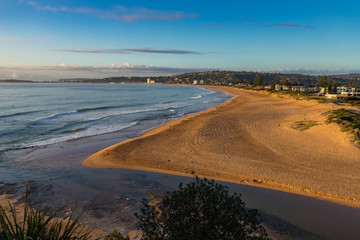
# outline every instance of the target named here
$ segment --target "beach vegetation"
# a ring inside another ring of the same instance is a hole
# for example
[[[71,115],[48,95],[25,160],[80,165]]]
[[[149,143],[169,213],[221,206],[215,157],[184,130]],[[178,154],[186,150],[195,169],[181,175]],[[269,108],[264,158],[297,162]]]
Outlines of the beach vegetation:
[[[212,180],[202,179],[196,177],[194,182],[189,183],[185,185],[180,184],[177,190],[164,194],[161,201],[156,203],[149,202],[144,199],[140,212],[136,215],[138,228],[143,231],[142,240],[167,240],[173,239],[186,240],[190,239],[197,240],[206,240],[249,239],[269,239],[265,230],[259,220],[257,210],[246,208],[241,196],[235,193],[231,195],[227,187],[219,184]]]
[[[337,100],[341,103],[347,103],[353,106],[360,106],[360,99],[355,97],[344,97],[343,99]]]
[[[14,205],[9,203],[8,209],[3,206],[0,206],[0,239],[5,240],[76,240],[85,240],[90,239],[90,231],[86,229],[79,224],[79,218],[73,218],[71,215],[65,220],[59,217],[60,213],[63,209],[61,208],[50,214],[50,208],[47,206],[37,210],[32,208],[26,195],[23,209],[21,211]]]
[[[311,120],[303,120],[301,121],[297,121],[291,124],[290,127],[296,130],[303,131],[308,129],[318,124],[316,123],[318,122]]]
[[[326,123],[335,123],[341,126],[341,130],[345,132],[347,132],[351,134],[353,139],[352,139],[355,143],[360,144],[360,114],[358,111],[341,108],[341,109],[332,110],[326,113],[328,115]]]
[[[116,230],[115,230],[111,232],[105,236],[103,240],[129,240],[129,237],[128,236],[124,236],[119,232]]]

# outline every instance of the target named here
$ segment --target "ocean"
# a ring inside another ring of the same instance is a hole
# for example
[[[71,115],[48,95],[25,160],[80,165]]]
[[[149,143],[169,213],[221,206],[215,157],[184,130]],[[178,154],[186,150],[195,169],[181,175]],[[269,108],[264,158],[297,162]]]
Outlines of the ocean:
[[[183,117],[188,114],[202,111],[227,100],[229,96],[221,92],[199,87],[186,86],[158,85],[114,84],[40,84],[0,84],[0,152],[12,150],[46,146],[62,142],[128,130],[139,125],[146,125],[150,129],[167,121]]]

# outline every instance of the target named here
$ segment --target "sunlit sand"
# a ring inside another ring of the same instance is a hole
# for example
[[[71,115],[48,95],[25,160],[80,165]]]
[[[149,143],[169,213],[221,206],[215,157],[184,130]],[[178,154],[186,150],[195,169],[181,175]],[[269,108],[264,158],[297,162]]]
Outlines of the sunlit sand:
[[[94,168],[118,168],[135,169],[184,175],[188,175],[192,173],[209,178],[273,188],[327,199],[348,205],[359,206],[360,198],[360,148],[353,144],[346,133],[340,131],[340,126],[325,123],[326,116],[321,114],[327,111],[339,107],[331,104],[320,104],[314,101],[297,100],[290,98],[232,88],[208,86],[210,88],[220,90],[232,94],[234,98],[223,104],[201,113],[190,115],[182,119],[170,122],[145,133],[142,137],[129,140],[107,148],[89,157],[83,162],[84,166]],[[318,124],[304,131],[297,130],[290,127],[294,122],[300,120],[315,120]]]

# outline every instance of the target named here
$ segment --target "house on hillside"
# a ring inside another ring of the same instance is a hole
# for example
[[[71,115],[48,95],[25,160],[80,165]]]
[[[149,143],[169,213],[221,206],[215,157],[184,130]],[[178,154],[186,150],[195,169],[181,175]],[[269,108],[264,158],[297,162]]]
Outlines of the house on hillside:
[[[342,86],[341,87],[337,87],[337,93],[340,94],[343,92],[355,92],[355,88]]]
[[[339,94],[343,97],[355,97],[360,99],[360,92],[341,92],[341,94]]]
[[[285,91],[292,91],[292,87],[293,86],[289,85],[276,84],[275,86],[275,90],[278,91],[282,90]]]
[[[147,84],[154,84],[155,82],[155,80],[151,80],[151,78],[147,78]]]
[[[360,92],[341,92],[341,94],[326,94],[325,97],[329,99],[334,99],[336,100],[345,98],[350,97],[356,98],[360,99]]]
[[[337,94],[330,94],[329,93],[325,94],[325,96],[326,98],[335,100],[342,99],[341,95]]]

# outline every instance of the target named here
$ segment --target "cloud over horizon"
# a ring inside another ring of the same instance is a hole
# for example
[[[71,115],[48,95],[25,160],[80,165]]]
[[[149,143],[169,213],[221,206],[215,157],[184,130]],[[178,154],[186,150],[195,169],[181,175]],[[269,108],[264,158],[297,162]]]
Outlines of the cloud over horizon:
[[[54,12],[69,12],[77,14],[84,14],[95,17],[105,19],[109,19],[126,21],[130,22],[140,20],[168,20],[166,21],[180,20],[188,18],[198,18],[199,16],[194,13],[187,13],[180,11],[168,11],[152,9],[147,8],[143,7],[131,7],[129,8],[122,5],[118,5],[109,10],[99,9],[95,8],[81,7],[76,8],[64,6],[44,5],[36,1],[27,1],[26,4],[33,7],[34,9],[38,10]]]
[[[0,36],[0,41],[18,41],[19,39],[15,37],[6,37]]]
[[[118,65],[113,64],[106,66],[95,66],[73,65],[68,65],[64,63],[57,65],[40,65],[28,66],[0,67],[0,79],[9,79],[16,75],[18,79],[25,80],[36,80],[45,81],[49,80],[52,81],[64,78],[100,78],[118,76],[154,76],[178,74],[189,72],[210,71],[214,68],[194,68],[172,67],[168,67],[148,65],[133,65],[129,63],[126,63]]]
[[[356,73],[360,73],[360,70],[349,70],[343,69],[341,68],[332,70],[328,69],[314,69],[296,68],[280,68],[276,69],[271,69],[259,70],[259,72],[281,73],[288,74],[295,74],[314,75],[330,75],[343,74]]]
[[[82,53],[105,54],[121,54],[142,53],[146,53],[165,54],[178,54],[182,55],[191,54],[199,54],[201,53],[195,51],[177,50],[174,49],[170,50],[163,50],[147,48],[143,48],[145,49],[99,49],[87,50],[67,49],[51,49],[51,51],[58,52]]]
[[[244,22],[236,23],[232,22],[230,23],[210,23],[206,24],[207,26],[218,27],[227,27],[243,25],[256,27],[269,28],[297,28],[314,29],[315,27],[315,26],[307,24],[306,25],[291,23],[285,23],[287,22],[281,23],[270,24],[258,23]]]
[[[315,28],[314,26],[310,25],[305,25],[289,23],[279,23],[277,24],[261,24],[262,27],[269,28],[279,27],[296,28],[302,28],[311,29]]]

